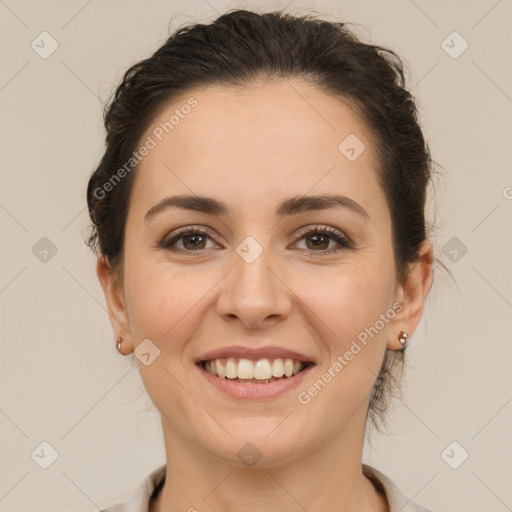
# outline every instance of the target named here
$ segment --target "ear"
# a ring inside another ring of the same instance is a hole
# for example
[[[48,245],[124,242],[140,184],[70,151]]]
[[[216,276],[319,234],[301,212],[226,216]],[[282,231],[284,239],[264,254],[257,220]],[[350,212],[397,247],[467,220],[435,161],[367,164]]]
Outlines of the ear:
[[[123,338],[123,352],[129,353],[134,350],[133,343],[130,332],[129,320],[125,303],[121,279],[108,262],[104,256],[100,254],[97,260],[96,272],[104,292],[108,310],[110,322],[114,333],[115,339],[119,337]]]
[[[400,303],[403,306],[395,316],[391,327],[389,331],[387,346],[388,350],[400,350],[402,347],[398,339],[400,331],[405,331],[411,337],[420,322],[426,299],[432,284],[432,272],[433,252],[432,243],[426,239],[420,246],[418,253],[418,261],[413,262],[409,265],[409,269],[404,281],[398,286],[395,298],[396,302]]]

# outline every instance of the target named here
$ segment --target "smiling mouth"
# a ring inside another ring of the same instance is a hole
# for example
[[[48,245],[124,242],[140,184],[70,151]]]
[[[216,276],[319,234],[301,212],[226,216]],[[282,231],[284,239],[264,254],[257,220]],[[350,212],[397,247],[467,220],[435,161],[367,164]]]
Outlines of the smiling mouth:
[[[264,358],[256,360],[228,357],[230,358],[218,358],[199,362],[204,370],[214,376],[235,382],[242,383],[265,384],[293,377],[309,367],[312,363],[305,362],[288,358]]]

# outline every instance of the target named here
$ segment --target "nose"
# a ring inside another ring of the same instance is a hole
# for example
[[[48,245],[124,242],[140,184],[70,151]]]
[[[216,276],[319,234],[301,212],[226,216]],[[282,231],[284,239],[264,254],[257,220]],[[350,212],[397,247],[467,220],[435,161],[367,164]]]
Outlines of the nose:
[[[248,263],[237,254],[234,254],[234,267],[222,282],[222,288],[218,298],[217,307],[219,314],[225,319],[231,321],[240,321],[245,327],[253,329],[263,329],[280,322],[289,316],[292,303],[291,299],[292,295],[290,290],[280,276],[275,264],[273,264],[267,256],[268,250],[265,250],[255,261]]]

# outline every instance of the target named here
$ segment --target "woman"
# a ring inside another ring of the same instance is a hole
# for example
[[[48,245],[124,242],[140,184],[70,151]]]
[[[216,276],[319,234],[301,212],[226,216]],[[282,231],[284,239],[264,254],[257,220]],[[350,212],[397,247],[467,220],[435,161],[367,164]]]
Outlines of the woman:
[[[109,512],[300,510],[314,511],[427,511],[423,506],[408,500],[388,477],[361,462],[365,426],[379,423],[401,369],[408,340],[418,326],[432,281],[433,252],[423,211],[432,165],[411,95],[405,90],[401,60],[391,51],[359,41],[344,25],[278,13],[260,14],[238,9],[221,16],[211,25],[197,25],[178,30],[153,56],[128,69],[105,115],[107,149],[88,186],[88,204],[93,230],[89,243],[98,252],[97,273],[103,288],[119,353],[136,356],[145,388],[161,415],[167,463],[148,475],[128,502],[110,507]]]

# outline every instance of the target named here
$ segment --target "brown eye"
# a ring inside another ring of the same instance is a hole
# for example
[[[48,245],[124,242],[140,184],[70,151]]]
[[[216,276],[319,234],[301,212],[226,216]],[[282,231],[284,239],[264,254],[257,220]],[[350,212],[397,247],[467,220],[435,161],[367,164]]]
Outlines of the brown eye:
[[[204,249],[204,246],[206,241],[206,237],[201,234],[194,234],[192,235],[186,235],[182,237],[183,243],[184,248],[190,250]]]
[[[196,254],[207,249],[212,248],[216,245],[211,236],[204,230],[198,228],[188,229],[184,229],[169,237],[164,238],[159,245],[161,248],[178,253],[185,253]],[[213,245],[208,246],[209,240]]]
[[[327,226],[322,228],[318,227],[300,232],[299,242],[304,241],[305,249],[313,253],[325,254],[337,252],[346,249],[354,248],[352,244],[342,233]]]
[[[314,249],[327,250],[332,239],[330,236],[326,236],[325,234],[314,233],[305,237],[306,243],[309,249],[316,250]]]

